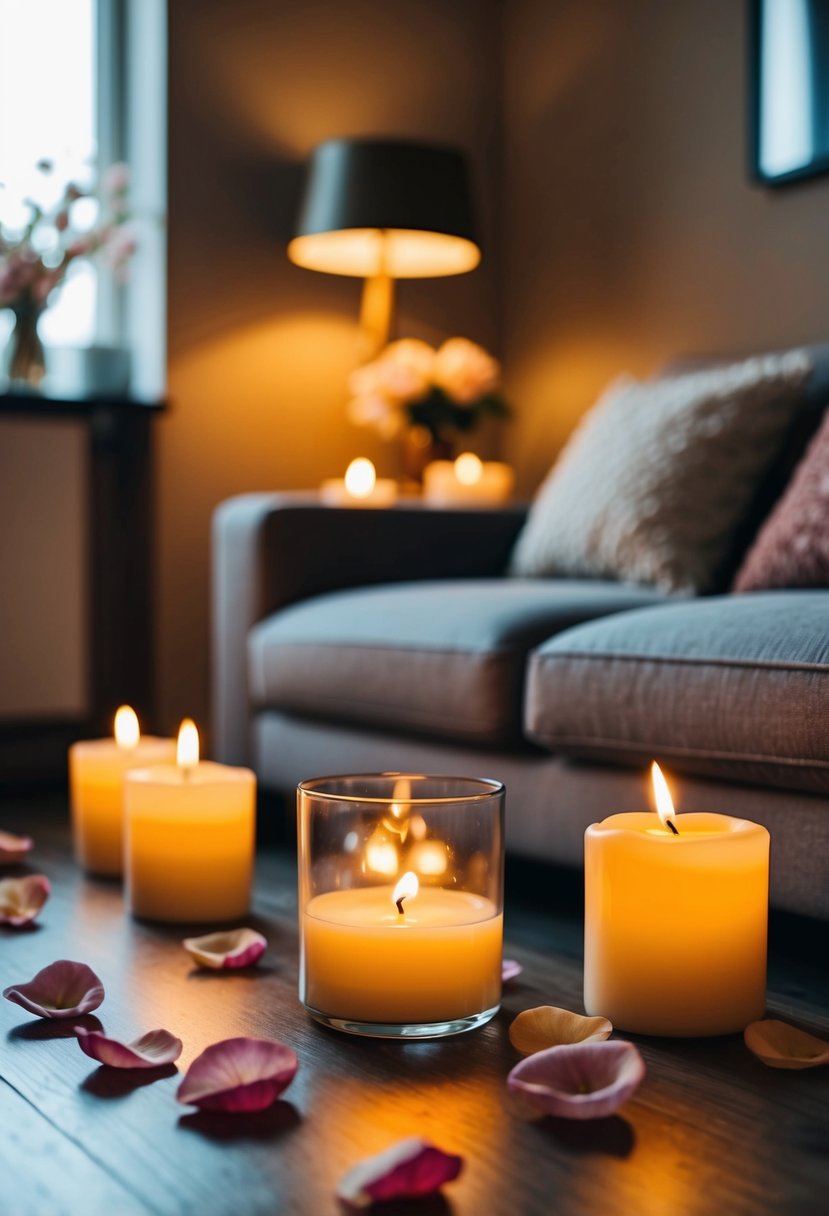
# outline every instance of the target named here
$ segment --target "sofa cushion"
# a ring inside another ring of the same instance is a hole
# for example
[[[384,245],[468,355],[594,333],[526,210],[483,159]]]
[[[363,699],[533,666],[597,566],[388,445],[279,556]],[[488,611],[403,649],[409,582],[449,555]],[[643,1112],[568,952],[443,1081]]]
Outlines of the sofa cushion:
[[[730,556],[733,537],[801,404],[813,363],[804,350],[770,355],[641,384],[628,378],[615,383],[580,423],[538,493],[513,554],[512,569],[517,574],[615,578],[655,586],[667,592],[707,592],[717,588]]]
[[[344,720],[482,743],[512,743],[520,737],[522,697],[526,658],[530,650],[555,632],[591,618],[665,600],[659,593],[607,583],[532,580],[472,579],[388,585],[333,593],[282,610],[254,627],[249,638],[250,684],[254,705],[336,720]]]
[[[566,631],[539,648],[529,660],[525,725],[529,737],[553,751],[567,755],[640,765],[663,758],[680,771],[821,792],[829,792],[829,591],[779,591],[666,605],[656,612],[647,609]]]

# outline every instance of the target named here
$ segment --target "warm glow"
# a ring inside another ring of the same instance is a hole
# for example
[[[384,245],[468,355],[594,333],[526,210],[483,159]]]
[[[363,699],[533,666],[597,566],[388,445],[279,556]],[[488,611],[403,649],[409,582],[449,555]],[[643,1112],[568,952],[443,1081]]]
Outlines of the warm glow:
[[[454,463],[455,477],[460,484],[467,486],[475,485],[480,481],[484,467],[478,456],[471,452],[465,452],[458,456]]]
[[[137,715],[131,707],[123,705],[116,711],[114,723],[114,732],[116,743],[120,748],[133,749],[138,745],[140,738],[140,730]]]
[[[409,855],[409,861],[422,876],[439,876],[447,870],[447,847],[442,841],[429,840],[422,841],[414,846]]]
[[[658,815],[663,826],[667,826],[669,819],[673,819],[675,812],[671,795],[665,778],[658,764],[653,762],[651,768],[651,774]]]
[[[387,876],[393,876],[397,873],[399,868],[397,847],[394,843],[383,838],[379,831],[374,833],[367,843],[365,857],[367,867],[375,873]]]
[[[373,463],[366,458],[357,458],[350,463],[345,474],[345,487],[349,494],[357,498],[365,498],[371,495],[376,483],[376,475]]]
[[[414,278],[447,276],[471,271],[479,264],[481,255],[478,246],[466,238],[434,232],[397,229],[348,229],[298,236],[289,243],[287,253],[291,261],[306,268],[329,273],[361,277],[367,277],[384,274],[394,278]]]
[[[398,910],[401,910],[401,901],[414,898],[418,894],[419,888],[419,880],[414,872],[408,871],[399,880],[394,889],[392,897],[393,902],[398,906]]]
[[[180,725],[177,744],[177,765],[186,771],[196,766],[199,761],[199,737],[195,723],[190,719],[184,719]]]

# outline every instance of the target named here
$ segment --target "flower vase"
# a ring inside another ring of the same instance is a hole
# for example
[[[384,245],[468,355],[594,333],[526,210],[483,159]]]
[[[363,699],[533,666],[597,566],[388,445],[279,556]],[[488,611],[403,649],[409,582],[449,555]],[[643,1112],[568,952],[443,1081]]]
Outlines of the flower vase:
[[[14,309],[15,324],[8,342],[7,373],[12,388],[38,391],[45,374],[45,360],[44,349],[38,333],[38,323],[43,309],[27,303]]]
[[[454,444],[448,440],[436,440],[427,427],[415,426],[407,429],[402,435],[401,462],[403,478],[422,485],[424,468],[434,460],[450,460],[454,458]]]

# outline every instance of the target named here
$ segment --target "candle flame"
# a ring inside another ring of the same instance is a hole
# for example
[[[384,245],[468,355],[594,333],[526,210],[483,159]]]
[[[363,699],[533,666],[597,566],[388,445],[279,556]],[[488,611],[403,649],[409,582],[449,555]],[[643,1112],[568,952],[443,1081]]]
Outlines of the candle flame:
[[[177,744],[177,765],[186,772],[199,764],[199,737],[195,723],[190,719],[184,719],[181,723],[179,730]]]
[[[363,498],[370,496],[375,486],[376,474],[373,463],[368,458],[357,458],[350,463],[346,471],[344,481],[346,490],[354,497]]]
[[[394,889],[392,896],[393,903],[397,905],[398,910],[402,915],[402,900],[414,898],[418,894],[419,888],[419,882],[415,872],[407,871],[399,880]]]
[[[468,486],[477,484],[481,479],[483,468],[482,463],[478,456],[471,452],[464,452],[457,457],[454,463],[454,471],[456,479],[460,484]]]
[[[138,719],[135,712],[130,706],[122,705],[115,714],[114,727],[114,734],[117,745],[121,748],[130,750],[136,747],[140,739],[140,731]]]
[[[668,826],[668,820],[674,817],[675,811],[670,791],[664,776],[658,764],[653,762],[651,768],[651,775],[659,819],[663,826]]]

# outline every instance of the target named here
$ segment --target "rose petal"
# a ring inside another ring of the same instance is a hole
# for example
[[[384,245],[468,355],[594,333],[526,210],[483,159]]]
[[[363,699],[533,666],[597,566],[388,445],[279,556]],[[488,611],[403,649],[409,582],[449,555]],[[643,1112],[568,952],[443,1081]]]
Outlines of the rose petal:
[[[65,1018],[82,1015],[99,1007],[105,995],[102,983],[90,967],[83,963],[66,960],[58,960],[38,972],[33,979],[25,983],[7,987],[3,992],[4,997],[38,1016],[46,1018]]]
[[[144,1069],[160,1067],[173,1063],[182,1054],[182,1041],[164,1029],[150,1031],[128,1044],[106,1036],[102,1031],[88,1030],[81,1026],[76,1026],[75,1031],[80,1049],[91,1058],[108,1067],[127,1069]]]
[[[401,1141],[378,1155],[363,1160],[350,1169],[341,1179],[337,1189],[338,1198],[354,1207],[366,1207],[376,1202],[400,1198],[414,1198],[435,1192],[445,1183],[454,1180],[462,1170],[463,1158],[449,1153],[419,1138],[409,1138]]]
[[[613,1029],[612,1024],[604,1017],[586,1017],[558,1007],[541,1006],[521,1012],[510,1025],[509,1036],[514,1047],[524,1055],[530,1055],[554,1046],[590,1041],[608,1040]]]
[[[744,1041],[749,1050],[766,1065],[773,1068],[795,1070],[810,1068],[829,1063],[829,1042],[821,1039],[782,1021],[771,1019],[751,1023],[744,1031]]]
[[[229,930],[183,940],[182,945],[200,966],[211,969],[232,969],[252,966],[257,962],[267,948],[267,939],[261,934],[249,928],[242,928],[237,930]]]
[[[207,1048],[190,1066],[176,1094],[178,1102],[210,1110],[249,1112],[261,1110],[272,1104],[289,1084],[298,1070],[298,1061],[294,1052],[284,1044],[266,1039],[239,1037],[221,1041]]]
[[[506,983],[518,977],[523,972],[523,966],[515,960],[507,959],[502,959],[502,982]]]
[[[604,1117],[616,1112],[638,1087],[645,1075],[645,1065],[636,1047],[631,1043],[615,1040],[572,1043],[550,1048],[527,1057],[514,1067],[508,1077],[508,1086],[545,1114],[580,1120]]]
[[[24,837],[0,831],[0,865],[18,864],[31,849],[34,841],[29,837]]]
[[[15,927],[21,927],[29,924],[35,919],[49,897],[51,889],[49,879],[42,875],[33,875],[20,879],[9,878],[0,880],[0,924],[6,924]]]

